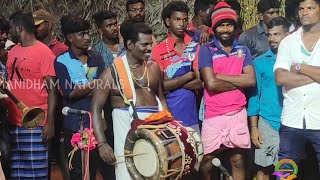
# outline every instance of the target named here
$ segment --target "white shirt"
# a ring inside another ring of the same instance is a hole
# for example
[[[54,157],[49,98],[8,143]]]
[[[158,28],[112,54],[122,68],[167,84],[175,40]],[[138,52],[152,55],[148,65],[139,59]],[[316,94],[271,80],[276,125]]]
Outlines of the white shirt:
[[[305,119],[306,125],[306,129],[320,130],[320,83],[312,83],[307,85],[291,89],[283,88],[282,89],[284,97],[283,106],[283,111],[281,117],[281,121],[283,125],[294,128],[303,129],[303,119]],[[276,62],[274,66],[274,70],[281,68],[285,69],[289,71],[292,64],[297,63],[302,63],[302,56],[301,47],[303,44],[301,39],[302,31],[302,28],[301,28],[281,41],[278,51],[277,58]],[[320,44],[318,40],[311,54],[310,59],[308,65],[316,66],[320,66]]]
[[[83,64],[83,68],[84,68],[86,74],[87,74],[89,69],[87,63],[85,64]]]
[[[8,39],[5,44],[5,49],[7,49],[12,46],[16,44],[14,43],[10,40]]]

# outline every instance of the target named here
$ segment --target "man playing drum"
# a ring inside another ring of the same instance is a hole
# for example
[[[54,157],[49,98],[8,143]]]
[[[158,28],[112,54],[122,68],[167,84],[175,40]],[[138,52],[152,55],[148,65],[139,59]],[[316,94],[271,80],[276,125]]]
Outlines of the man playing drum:
[[[237,17],[236,13],[226,2],[221,2],[216,5],[212,14],[212,26],[215,36],[213,42],[202,46],[199,52],[199,68],[204,81],[205,87],[204,100],[205,98],[205,119],[202,128],[202,139],[205,155],[201,163],[201,169],[202,179],[206,180],[210,179],[210,174],[213,167],[211,160],[215,157],[223,150],[228,148],[229,157],[232,169],[232,174],[235,179],[244,180],[245,176],[243,150],[250,148],[250,137],[247,125],[247,113],[245,108],[247,101],[243,89],[255,86],[255,75],[251,55],[247,47],[238,44],[234,37]]]
[[[126,180],[131,179],[124,161],[124,147],[127,133],[131,128],[131,123],[134,118],[143,119],[149,115],[157,112],[162,109],[167,109],[167,105],[162,92],[162,84],[163,82],[162,73],[157,63],[152,61],[148,61],[152,46],[152,32],[151,28],[144,24],[140,23],[134,23],[126,22],[121,25],[121,33],[124,39],[124,45],[127,50],[127,54],[116,59],[114,64],[108,67],[100,76],[101,81],[94,93],[91,110],[93,114],[94,131],[98,144],[97,148],[102,159],[109,164],[116,164],[116,178],[119,180]],[[114,153],[108,144],[104,135],[104,131],[102,123],[101,111],[108,98],[110,98],[113,110],[112,113],[114,133]],[[118,157],[116,161],[115,155]],[[130,98],[128,94],[132,95]]]

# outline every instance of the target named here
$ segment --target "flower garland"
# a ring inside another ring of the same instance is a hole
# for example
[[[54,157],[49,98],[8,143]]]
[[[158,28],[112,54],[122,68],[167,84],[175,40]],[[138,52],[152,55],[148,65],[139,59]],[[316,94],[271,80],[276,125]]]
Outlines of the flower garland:
[[[80,129],[77,133],[73,134],[71,141],[71,145],[73,146],[73,150],[68,154],[69,160],[69,168],[70,170],[73,168],[71,163],[75,152],[80,149],[81,150],[85,150],[86,148],[88,152],[87,155],[87,159],[86,164],[85,175],[83,179],[86,180],[87,174],[89,167],[89,162],[90,158],[89,153],[90,151],[96,148],[97,142],[96,140],[93,132],[94,130],[92,127],[92,119],[91,114],[89,111],[90,128],[85,128],[81,135],[81,133]]]

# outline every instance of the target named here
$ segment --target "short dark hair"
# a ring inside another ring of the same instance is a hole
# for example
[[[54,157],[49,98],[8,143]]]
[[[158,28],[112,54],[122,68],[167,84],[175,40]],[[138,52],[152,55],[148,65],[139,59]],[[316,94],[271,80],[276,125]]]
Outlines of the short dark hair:
[[[8,33],[10,29],[10,25],[8,21],[3,17],[0,17],[0,31],[6,33]]]
[[[264,13],[270,9],[273,8],[280,8],[281,5],[279,1],[277,0],[260,0],[257,5],[257,9],[258,13]]]
[[[241,4],[237,1],[239,0],[227,0],[223,1],[225,2],[229,5],[230,5],[233,10],[240,12],[241,10]]]
[[[210,4],[209,0],[195,0],[194,7],[194,14],[197,15],[199,15],[197,14],[201,11],[205,11],[210,8]]]
[[[11,21],[14,25],[18,26],[22,26],[25,30],[27,32],[31,34],[33,34],[35,33],[35,29],[34,20],[31,12],[26,13],[21,11],[17,11],[19,12],[16,12],[9,17],[9,21]]]
[[[90,29],[90,25],[89,21],[88,21],[77,16],[69,15],[65,16],[63,16],[60,21],[62,33],[63,33],[65,37],[69,34],[88,30]]]
[[[215,5],[214,6],[219,2],[216,0],[209,0],[209,4],[211,5]]]
[[[319,5],[320,5],[320,0],[313,0]],[[299,3],[306,1],[307,0],[299,0]]]
[[[174,11],[179,12],[183,12],[188,14],[189,13],[189,9],[186,3],[181,1],[175,1],[168,3],[166,7],[163,9],[162,14],[162,19],[164,22],[164,24],[166,19],[171,17]]]
[[[267,24],[268,29],[270,29],[276,26],[280,26],[282,25],[285,32],[289,32],[289,27],[290,29],[291,24],[287,19],[281,16],[279,16],[275,18],[270,21],[268,25]]]
[[[100,11],[96,13],[93,16],[93,18],[95,22],[98,27],[102,27],[101,26],[104,20],[111,19],[115,19],[117,18],[117,14],[115,12],[111,11]]]
[[[135,42],[139,41],[139,35],[140,33],[144,34],[148,34],[152,35],[152,29],[147,25],[143,23],[133,23],[129,21],[126,21],[121,24],[120,29],[121,36],[123,37],[124,45],[127,49],[127,44],[128,40],[130,40],[134,43],[137,43]]]
[[[140,3],[142,3],[144,6],[145,4],[144,0],[127,0],[126,5],[126,10],[128,13],[129,9],[129,5]]]

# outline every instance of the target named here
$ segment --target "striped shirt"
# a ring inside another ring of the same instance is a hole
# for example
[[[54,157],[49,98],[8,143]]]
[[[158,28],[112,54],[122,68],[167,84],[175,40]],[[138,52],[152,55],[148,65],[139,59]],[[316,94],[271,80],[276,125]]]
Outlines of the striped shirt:
[[[167,78],[175,78],[183,75],[189,72],[193,69],[197,69],[197,65],[198,61],[196,56],[196,52],[198,48],[198,43],[195,43],[189,35],[185,33],[184,41],[185,45],[185,49],[183,53],[180,53],[175,50],[175,45],[176,39],[169,34],[167,39],[155,46],[152,51],[152,59],[160,64],[160,68],[164,73]],[[198,123],[198,115],[196,105],[196,99],[195,92],[184,88],[180,88],[170,92],[166,94],[166,98],[168,106],[174,118],[182,121],[184,126],[190,126]]]

